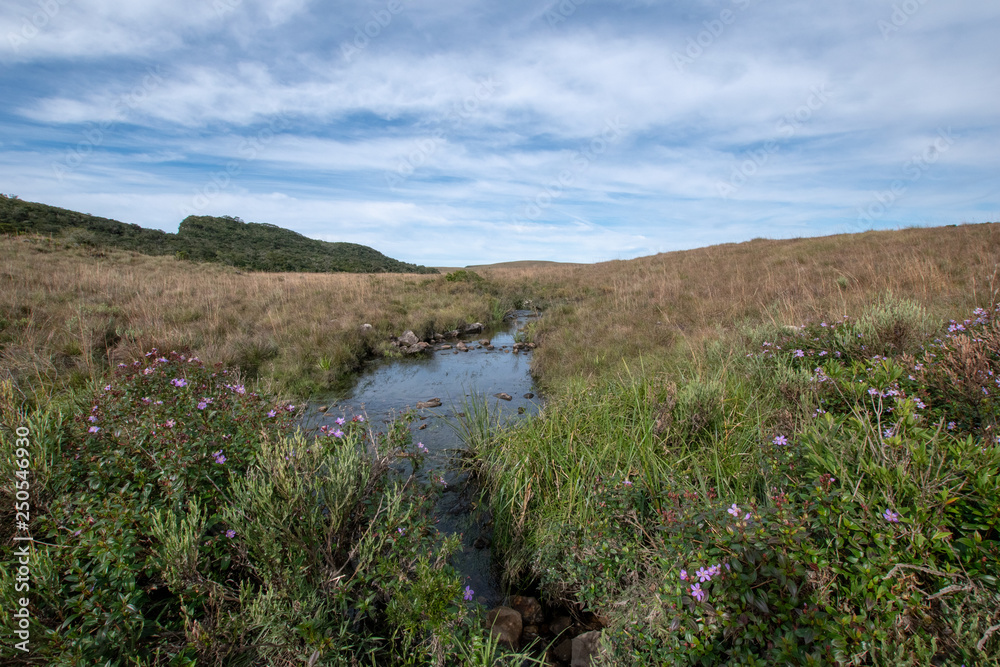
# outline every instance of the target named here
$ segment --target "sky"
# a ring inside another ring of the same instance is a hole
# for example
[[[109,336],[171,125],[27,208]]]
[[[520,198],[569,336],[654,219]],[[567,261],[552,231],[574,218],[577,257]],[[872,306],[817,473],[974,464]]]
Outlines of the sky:
[[[1000,220],[1000,3],[981,0],[583,0],[486,2],[477,0],[171,0],[6,0],[0,8],[0,193],[173,232],[187,215],[228,215],[289,228],[312,238],[367,244],[396,259],[432,266],[453,266],[527,259],[584,262],[629,258],[722,243]]]

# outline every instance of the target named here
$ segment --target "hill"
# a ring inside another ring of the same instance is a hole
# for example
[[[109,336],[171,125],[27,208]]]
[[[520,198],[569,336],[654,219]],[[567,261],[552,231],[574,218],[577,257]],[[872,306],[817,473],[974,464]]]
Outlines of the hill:
[[[128,250],[150,255],[171,255],[194,261],[219,263],[253,271],[326,273],[339,272],[372,273],[438,273],[435,269],[403,262],[390,258],[367,246],[343,242],[334,243],[311,239],[295,232],[267,223],[247,223],[235,217],[190,216],[182,221],[176,234],[42,204],[0,195],[0,233],[35,233],[67,239],[79,244]]]

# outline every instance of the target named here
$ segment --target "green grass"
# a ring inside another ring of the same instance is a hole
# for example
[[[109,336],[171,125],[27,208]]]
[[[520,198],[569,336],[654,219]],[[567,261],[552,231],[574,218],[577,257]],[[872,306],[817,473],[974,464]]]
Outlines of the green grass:
[[[984,664],[1000,640],[986,631],[995,624],[1000,554],[1000,450],[996,437],[1000,368],[1000,321],[984,310],[965,323],[968,333],[940,331],[917,304],[887,297],[850,320],[798,329],[761,325],[706,345],[697,355],[649,373],[641,368],[610,381],[568,384],[539,416],[478,446],[478,466],[485,480],[508,577],[518,585],[538,584],[547,598],[606,615],[614,648],[609,664],[651,664]],[[691,575],[714,565],[721,569],[702,583],[705,601],[693,595]],[[964,369],[969,386],[956,388],[953,370]]]

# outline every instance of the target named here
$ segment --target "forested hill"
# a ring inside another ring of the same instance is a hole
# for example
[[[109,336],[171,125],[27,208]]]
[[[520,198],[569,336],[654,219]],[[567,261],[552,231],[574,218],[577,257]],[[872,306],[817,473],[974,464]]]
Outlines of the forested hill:
[[[178,233],[174,234],[68,210],[0,195],[0,233],[37,233],[66,239],[71,242],[99,247],[106,246],[153,255],[172,255],[193,261],[216,262],[254,271],[393,273],[438,273],[435,269],[403,262],[390,258],[367,246],[352,243],[319,241],[267,223],[246,223],[235,217],[190,216],[181,222]]]

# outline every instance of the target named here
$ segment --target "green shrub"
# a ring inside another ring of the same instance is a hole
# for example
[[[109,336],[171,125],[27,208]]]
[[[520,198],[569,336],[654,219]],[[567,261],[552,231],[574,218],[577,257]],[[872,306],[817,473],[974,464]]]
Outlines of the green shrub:
[[[440,488],[389,475],[391,459],[403,454],[418,467],[421,453],[407,454],[409,430],[403,424],[376,439],[359,416],[308,439],[290,431],[296,409],[250,390],[223,367],[205,368],[195,357],[152,351],[145,359],[121,366],[103,380],[84,413],[71,422],[43,413],[23,417],[36,439],[32,462],[47,494],[38,496],[31,531],[36,540],[32,557],[33,660],[56,664],[288,664],[313,660],[315,664],[397,664],[422,656],[428,660],[466,634],[473,615],[461,598],[460,579],[447,562],[459,540],[442,536],[433,528],[431,508]],[[4,609],[14,609],[14,556],[6,552],[0,572]],[[12,402],[8,385],[2,397],[5,407]]]

